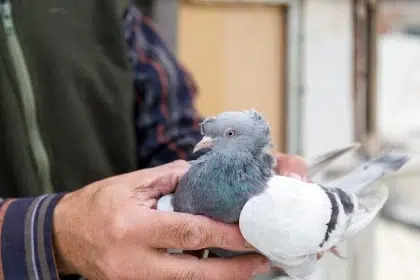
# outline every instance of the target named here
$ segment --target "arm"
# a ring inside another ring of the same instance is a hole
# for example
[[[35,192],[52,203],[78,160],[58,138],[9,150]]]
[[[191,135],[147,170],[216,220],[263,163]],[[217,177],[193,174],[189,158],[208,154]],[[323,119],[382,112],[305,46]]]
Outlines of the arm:
[[[43,279],[59,280],[58,271],[62,274],[82,275],[90,279],[191,279],[231,279],[235,278],[250,279],[252,274],[265,273],[270,267],[264,256],[251,255],[215,260],[198,260],[192,257],[186,258],[162,254],[161,248],[177,248],[185,250],[196,250],[223,245],[223,249],[239,251],[250,251],[237,225],[228,225],[200,216],[155,210],[155,203],[160,196],[172,193],[181,178],[189,168],[189,164],[182,161],[176,161],[159,167],[137,171],[95,182],[72,193],[45,195],[29,198],[0,200],[0,279]]]
[[[2,204],[0,210],[0,228],[1,244],[0,279],[59,279],[55,262],[52,243],[52,223],[53,211],[57,203],[63,195],[61,194],[55,194],[30,198],[2,200]]]
[[[65,195],[60,194],[46,195],[30,198],[4,200],[0,209],[1,241],[0,279],[13,280],[22,279],[59,280],[58,271],[63,275],[81,275],[88,279],[191,279],[224,280],[236,278],[250,279],[253,274],[266,272],[269,267],[268,261],[260,255],[251,255],[223,260],[199,260],[195,258],[185,258],[161,253],[163,248],[179,248],[185,250],[195,250],[223,245],[223,248],[231,250],[248,250],[237,225],[229,225],[214,221],[206,217],[158,211],[154,210],[154,204],[159,196],[173,192],[179,180],[188,169],[190,165],[182,160],[151,169],[147,169],[101,180]]]
[[[139,158],[139,168],[143,168],[158,165],[178,159],[190,160],[195,158],[192,152],[194,146],[202,137],[198,128],[199,117],[194,107],[194,98],[196,94],[196,87],[190,75],[176,59],[166,46],[149,19],[143,16],[134,5],[130,5],[124,15],[124,33],[128,48],[128,57],[134,73],[134,87],[136,96],[135,117]]]

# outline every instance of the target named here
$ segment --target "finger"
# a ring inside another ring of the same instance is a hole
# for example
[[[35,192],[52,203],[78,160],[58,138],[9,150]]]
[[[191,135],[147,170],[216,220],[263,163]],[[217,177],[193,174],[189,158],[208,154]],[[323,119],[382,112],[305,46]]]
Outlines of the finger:
[[[288,155],[281,154],[277,155],[277,162],[278,160],[277,167],[278,171],[282,174],[291,173],[296,173],[302,176],[303,177],[307,175],[307,168],[306,163],[303,158],[293,155]]]
[[[292,178],[306,182],[311,183],[312,183],[312,180],[307,177],[303,176],[300,175],[300,174],[294,172],[290,173],[282,174],[284,176]]]
[[[152,170],[157,174],[157,180],[151,184],[154,190],[156,190],[159,192],[159,196],[168,194],[174,192],[179,181],[182,177],[188,170],[190,168],[190,164],[187,162],[182,160],[178,160],[171,163],[156,167]]]
[[[182,213],[178,213],[150,210],[154,212],[147,218],[153,221],[146,229],[147,234],[143,237],[151,247],[160,248],[176,248],[186,250],[198,250],[211,247],[222,248],[231,250],[246,251],[252,250],[246,242],[241,233],[237,224],[227,224],[213,220],[207,217]]]
[[[277,168],[276,166],[277,172],[281,175],[294,177],[293,176],[299,175],[301,179],[306,180],[307,180],[307,175],[308,171],[305,160],[304,159],[298,156],[292,155],[278,154],[276,155],[277,161]]]
[[[180,258],[173,257],[164,259],[166,269],[162,269],[162,273],[166,274],[163,278],[168,279],[214,280],[249,279],[256,275],[268,272],[270,268],[268,261],[265,257],[255,254],[242,256],[226,259],[218,259],[214,258],[210,259],[192,260],[178,259]]]
[[[187,172],[191,165],[187,162],[182,160],[178,160],[173,162],[156,167],[137,171],[130,173],[130,180],[133,185],[138,185],[135,189],[137,194],[144,194],[148,197],[157,198],[163,195],[171,193],[174,191],[180,179]]]

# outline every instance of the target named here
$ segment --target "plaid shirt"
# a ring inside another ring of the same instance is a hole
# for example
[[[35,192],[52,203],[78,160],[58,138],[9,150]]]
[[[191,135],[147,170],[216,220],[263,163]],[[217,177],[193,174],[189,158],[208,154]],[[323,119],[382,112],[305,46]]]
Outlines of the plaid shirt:
[[[196,85],[187,70],[179,63],[164,43],[150,19],[142,15],[140,11],[133,6],[129,6],[124,16],[124,23],[125,37],[129,48],[128,57],[134,71],[134,86],[137,96],[135,115],[139,153],[138,158],[140,168],[158,165],[178,159],[192,159],[192,149],[202,136],[198,128],[199,118],[193,104],[193,99],[196,94]]]
[[[139,148],[138,161],[139,168],[143,168],[157,165],[178,159],[193,159],[192,149],[201,137],[197,124],[199,119],[193,105],[193,99],[196,93],[196,87],[191,77],[168,49],[148,18],[144,17],[132,4],[124,13],[123,23],[124,33],[128,46],[128,57],[134,72],[134,86],[136,93],[135,120]],[[59,279],[54,259],[52,244],[52,220],[54,207],[64,194],[54,194],[30,198],[18,199],[0,200],[0,229],[1,244],[0,267],[0,279],[9,279],[13,280],[24,279]]]

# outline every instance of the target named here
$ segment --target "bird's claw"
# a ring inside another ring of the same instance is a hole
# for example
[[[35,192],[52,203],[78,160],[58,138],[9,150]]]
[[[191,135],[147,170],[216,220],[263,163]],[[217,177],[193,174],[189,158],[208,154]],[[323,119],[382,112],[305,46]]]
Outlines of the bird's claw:
[[[317,260],[320,260],[323,256],[324,253],[319,253],[315,254],[317,255]]]
[[[339,251],[339,249],[335,246],[333,247],[329,250],[329,251],[335,255],[337,257],[343,260],[347,260],[348,258],[342,255],[341,254]]]

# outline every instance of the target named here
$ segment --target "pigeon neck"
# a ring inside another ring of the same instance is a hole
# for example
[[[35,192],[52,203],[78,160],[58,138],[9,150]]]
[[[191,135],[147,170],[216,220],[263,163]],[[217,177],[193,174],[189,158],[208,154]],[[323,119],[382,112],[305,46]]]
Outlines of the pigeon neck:
[[[232,146],[227,146],[223,147],[218,147],[212,150],[211,153],[214,156],[232,159],[241,159],[248,158],[253,156],[251,152],[252,151],[250,151],[246,149],[240,149],[236,147]]]
[[[275,157],[269,152],[264,150],[257,153],[253,153],[248,150],[244,150],[232,147],[222,149],[216,149],[211,151],[208,156],[209,156],[208,160],[215,160],[220,163],[222,169],[224,165],[232,167],[233,165],[240,169],[244,165],[249,165],[254,167],[264,174],[264,181],[271,176],[271,172],[276,163]]]

